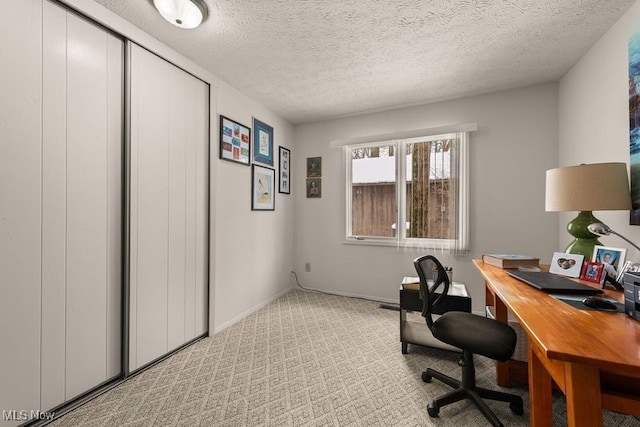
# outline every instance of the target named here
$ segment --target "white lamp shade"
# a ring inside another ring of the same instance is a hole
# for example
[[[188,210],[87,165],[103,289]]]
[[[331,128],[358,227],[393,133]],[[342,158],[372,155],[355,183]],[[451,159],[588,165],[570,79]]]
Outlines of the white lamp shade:
[[[575,166],[552,169],[546,172],[546,194],[545,207],[546,211],[586,211],[609,210],[631,210],[631,202],[626,163],[600,163],[598,164],[586,164]]]
[[[206,16],[206,6],[199,0],[153,0],[154,5],[163,18],[174,25],[184,29],[192,29],[199,26]]]

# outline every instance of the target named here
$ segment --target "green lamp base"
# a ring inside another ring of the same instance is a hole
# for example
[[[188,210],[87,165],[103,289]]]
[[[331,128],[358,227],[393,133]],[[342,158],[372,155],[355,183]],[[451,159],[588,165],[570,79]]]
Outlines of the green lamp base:
[[[602,222],[595,217],[594,217],[591,211],[581,211],[578,216],[568,223],[567,230],[575,239],[567,246],[566,253],[585,255],[585,260],[590,260],[593,254],[594,246],[603,244],[598,240],[598,236],[590,232],[587,227],[594,222]]]

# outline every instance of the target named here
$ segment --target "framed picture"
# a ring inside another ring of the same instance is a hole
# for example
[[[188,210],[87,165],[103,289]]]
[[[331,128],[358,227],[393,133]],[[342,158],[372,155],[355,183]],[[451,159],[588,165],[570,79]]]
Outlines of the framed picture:
[[[626,249],[601,246],[596,245],[594,249],[592,261],[606,264],[605,268],[607,275],[615,279],[618,275],[618,271],[624,264]],[[612,267],[607,267],[608,265]]]
[[[600,284],[604,281],[605,275],[605,271],[604,264],[587,260],[584,262],[580,276],[580,279],[591,282]]]
[[[274,149],[273,147],[274,143],[273,128],[265,123],[253,117],[254,152],[253,159],[254,161],[268,165],[273,167],[274,161]]]
[[[580,275],[583,263],[584,257],[583,255],[564,253],[558,252],[554,252],[549,271],[552,273],[563,275],[565,276],[578,278]]]
[[[617,282],[622,283],[622,276],[626,273],[636,273],[640,274],[640,263],[639,263],[632,261],[626,261],[623,266],[619,271],[618,277],[616,279]]]
[[[290,173],[291,167],[290,150],[284,147],[279,146],[279,165],[280,169],[279,176],[279,193],[290,194]]]
[[[306,187],[306,192],[307,198],[321,198],[321,178],[307,178]]]
[[[628,47],[628,65],[629,93],[628,97],[629,103],[629,116],[624,120],[629,120],[629,144],[630,168],[629,172],[632,204],[632,209],[630,212],[630,225],[640,225],[640,105],[637,100],[640,93],[638,84],[640,81],[640,27],[637,23],[633,26],[629,36]]]
[[[308,178],[315,177],[321,177],[322,175],[321,171],[322,167],[321,161],[321,157],[314,157],[312,158],[307,158],[307,176]]]
[[[270,168],[254,164],[252,166],[252,210],[269,210],[273,211],[275,208],[275,169]]]
[[[220,159],[227,160],[250,166],[251,136],[251,130],[250,128],[224,116],[220,115]]]

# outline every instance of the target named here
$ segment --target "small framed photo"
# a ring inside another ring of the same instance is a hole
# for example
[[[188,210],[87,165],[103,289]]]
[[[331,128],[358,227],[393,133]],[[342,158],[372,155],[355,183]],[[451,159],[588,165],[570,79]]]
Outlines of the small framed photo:
[[[640,273],[640,263],[639,263],[632,261],[626,261],[623,266],[619,271],[618,276],[616,279],[617,282],[622,283],[622,280],[624,273]]]
[[[591,282],[601,284],[604,282],[605,275],[605,271],[604,264],[587,260],[584,262],[580,276],[580,279]]]
[[[307,198],[321,198],[321,178],[307,178],[306,187],[306,192]]]
[[[220,115],[220,159],[232,161],[248,166],[250,165],[251,136],[251,129],[227,117]]]
[[[607,275],[615,279],[617,278],[618,272],[624,265],[626,249],[601,246],[597,245],[594,249],[592,261],[604,263]]]
[[[580,275],[583,263],[584,257],[583,255],[564,253],[558,252],[554,252],[549,271],[552,273],[558,274],[570,277],[578,278]]]
[[[264,167],[259,165],[253,164],[252,167],[252,210],[275,210],[275,169]]]
[[[322,161],[321,157],[315,157],[311,158],[307,158],[307,178],[318,177],[322,176],[321,170],[322,172]]]
[[[290,150],[284,147],[280,146],[279,149],[279,165],[280,169],[279,176],[279,193],[290,194],[290,173],[291,167]]]
[[[252,159],[256,162],[262,163],[271,166],[274,164],[274,144],[273,127],[253,117],[254,154]]]

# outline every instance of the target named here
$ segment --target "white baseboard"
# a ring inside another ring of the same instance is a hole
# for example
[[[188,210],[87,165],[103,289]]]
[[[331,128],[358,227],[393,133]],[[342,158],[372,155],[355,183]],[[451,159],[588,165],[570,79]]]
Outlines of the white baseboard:
[[[229,327],[255,312],[287,293],[294,289],[296,289],[304,291],[317,292],[339,296],[359,298],[376,302],[396,304],[399,303],[398,299],[383,298],[346,292],[334,291],[328,291],[320,289],[310,288],[307,287],[303,288],[294,285],[282,291],[268,299],[233,318],[228,321],[221,324],[214,329],[214,334],[215,334]],[[484,313],[474,311],[473,313],[477,315],[484,316]]]
[[[305,288],[300,288],[294,285],[294,288],[304,290],[315,292],[319,292],[332,295],[359,298],[376,302],[386,303],[399,304],[399,299],[381,298],[376,296],[372,296],[336,291],[333,290],[329,291],[321,289],[311,288],[305,286]]]
[[[251,308],[229,320],[219,325],[214,328],[214,334],[220,332],[238,322],[246,317],[277,299],[281,296],[291,291],[296,286],[292,286],[282,291],[268,299]]]

